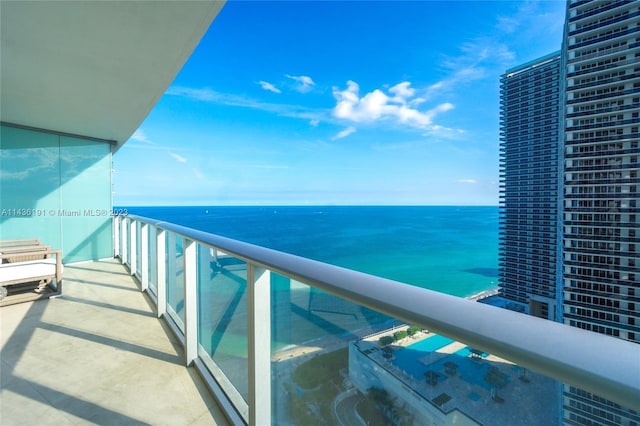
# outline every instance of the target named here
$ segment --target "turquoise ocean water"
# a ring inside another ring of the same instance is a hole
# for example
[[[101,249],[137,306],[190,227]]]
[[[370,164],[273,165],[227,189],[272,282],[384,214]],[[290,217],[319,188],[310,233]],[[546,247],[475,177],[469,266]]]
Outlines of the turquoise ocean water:
[[[462,297],[470,296],[495,287],[497,282],[498,207],[336,207],[128,207],[131,214],[168,221],[212,233]],[[290,358],[289,349],[326,347],[335,344],[336,338],[344,343],[356,337],[397,324],[397,320],[314,289],[272,276],[271,307],[271,348],[276,358],[285,362]],[[210,264],[204,265],[205,279],[198,284],[199,303],[206,309],[199,309],[199,344],[246,399],[247,395],[247,357],[248,349],[246,268],[235,259],[220,259],[221,267]],[[178,280],[173,280],[167,295],[168,305],[182,316],[184,303]]]
[[[212,233],[341,266],[454,295],[465,297],[496,287],[498,260],[498,207],[415,206],[390,206],[218,207],[127,207],[130,213],[151,218],[164,220]]]

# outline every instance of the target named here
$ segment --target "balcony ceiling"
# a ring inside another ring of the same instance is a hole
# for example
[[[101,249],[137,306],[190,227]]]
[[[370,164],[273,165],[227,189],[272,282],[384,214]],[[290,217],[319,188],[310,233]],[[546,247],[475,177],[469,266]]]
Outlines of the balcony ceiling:
[[[2,122],[114,141],[120,146],[131,136],[174,79],[223,5],[222,1],[201,0],[193,1],[0,1],[0,118]]]

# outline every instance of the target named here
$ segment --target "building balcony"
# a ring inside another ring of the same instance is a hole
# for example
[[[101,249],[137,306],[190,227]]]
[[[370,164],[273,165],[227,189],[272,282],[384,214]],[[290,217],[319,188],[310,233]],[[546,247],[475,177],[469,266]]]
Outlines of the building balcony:
[[[200,378],[189,369],[184,368],[184,355],[179,343],[163,322],[158,321],[149,298],[140,292],[139,286],[126,268],[116,259],[64,266],[64,294],[60,298],[0,307],[0,344],[1,348],[0,415],[2,425],[142,424],[201,425],[209,424],[226,425],[231,424]]]
[[[603,29],[608,27],[613,24],[632,19],[640,13],[636,11],[617,17],[599,21],[600,22],[595,22],[569,32],[569,36],[575,36],[575,35],[598,31],[602,32]],[[573,48],[603,41],[614,37],[614,33],[610,35],[588,40],[588,42],[578,43],[569,45],[569,48]],[[633,32],[633,29],[626,31]],[[623,36],[624,33],[618,34]]]
[[[632,109],[638,107],[631,104],[619,106],[614,106],[603,108],[598,108],[588,109],[582,110],[575,112],[569,113],[565,116],[569,119],[580,117],[593,116],[598,116],[602,114],[619,111],[624,111]]]
[[[589,76],[593,74],[598,74],[603,71],[608,70],[617,69],[621,70],[633,67],[634,62],[632,58],[627,60],[621,60],[614,62],[596,66],[589,68],[583,68],[579,70],[570,72],[567,75],[568,78],[572,78],[583,77]]]
[[[197,424],[309,424],[322,419],[330,424],[356,424],[379,415],[411,418],[420,425],[423,421],[485,423],[499,418],[522,424],[558,423],[559,418],[543,418],[560,395],[560,380],[629,407],[640,402],[640,374],[636,344],[459,298],[255,246],[168,223],[134,216],[114,218],[115,260],[67,265],[64,272],[65,294],[59,299],[2,307],[2,408],[4,421],[54,419],[103,423]],[[379,397],[381,390],[398,402],[385,408]],[[407,338],[409,323],[417,333]],[[385,335],[392,343],[380,346]]]

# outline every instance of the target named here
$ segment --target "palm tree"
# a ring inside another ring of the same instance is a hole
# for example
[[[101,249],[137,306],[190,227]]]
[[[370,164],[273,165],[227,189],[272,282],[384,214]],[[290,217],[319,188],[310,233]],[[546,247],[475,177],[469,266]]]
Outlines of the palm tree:
[[[397,424],[400,418],[397,410],[395,406],[396,397],[391,398],[386,390],[380,388],[374,387],[370,387],[367,392],[367,396],[371,398],[379,409],[381,410],[385,418],[393,424]]]

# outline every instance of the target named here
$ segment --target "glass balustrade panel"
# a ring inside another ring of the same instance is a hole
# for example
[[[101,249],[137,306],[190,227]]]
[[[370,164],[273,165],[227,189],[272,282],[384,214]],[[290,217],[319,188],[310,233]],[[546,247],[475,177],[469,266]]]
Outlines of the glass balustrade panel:
[[[198,296],[199,354],[215,378],[241,412],[246,412],[246,402],[248,398],[248,363],[247,358],[248,348],[247,325],[247,264],[243,261],[220,251],[198,244],[197,251]]]
[[[534,425],[560,423],[561,385],[550,378],[520,367],[511,362],[432,331],[408,324],[280,276],[272,277],[272,411],[275,424],[366,424],[370,425],[483,424]]]
[[[171,232],[167,231],[166,246],[166,273],[167,311],[170,316],[178,326],[184,334],[184,264],[183,241],[182,237]]]

